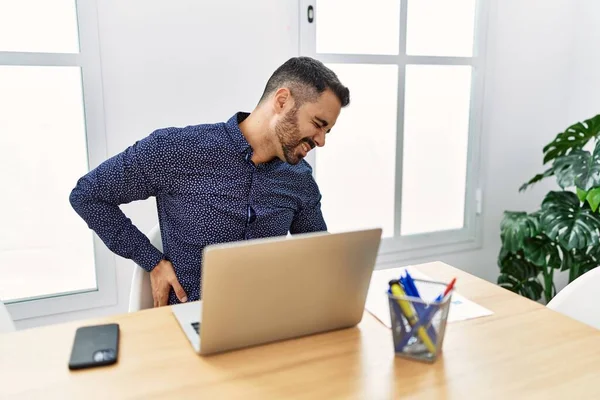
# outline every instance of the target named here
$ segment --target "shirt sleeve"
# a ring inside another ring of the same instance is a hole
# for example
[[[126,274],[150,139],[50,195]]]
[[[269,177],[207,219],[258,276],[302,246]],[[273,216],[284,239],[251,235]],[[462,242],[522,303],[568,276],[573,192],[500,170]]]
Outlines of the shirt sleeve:
[[[168,134],[167,130],[160,130],[137,142],[121,153],[109,159],[79,179],[69,198],[71,205],[87,224],[101,239],[111,251],[118,255],[132,260],[147,271],[151,271],[163,258],[163,254],[151,244],[148,238],[134,226],[130,219],[122,212],[119,206],[133,201],[146,199],[159,193],[167,188],[169,180],[168,176],[170,157]]]
[[[307,165],[309,169],[307,174],[308,180],[302,192],[307,196],[301,209],[295,215],[290,228],[290,233],[292,234],[327,231],[327,226],[321,210],[321,199],[322,197],[317,184],[312,175],[312,169]]]
[[[290,234],[307,233],[312,232],[327,231],[327,227],[321,210],[320,197],[319,200],[316,204],[301,209],[295,216],[290,229]]]

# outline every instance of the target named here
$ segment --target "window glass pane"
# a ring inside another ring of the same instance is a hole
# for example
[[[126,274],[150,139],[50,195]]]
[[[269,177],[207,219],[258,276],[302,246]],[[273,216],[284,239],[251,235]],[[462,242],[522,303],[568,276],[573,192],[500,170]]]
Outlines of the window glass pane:
[[[396,55],[399,51],[399,26],[400,0],[372,0],[368,1],[348,0],[317,0],[315,12],[316,30],[316,53],[353,54],[373,54]]]
[[[448,66],[408,65],[406,71],[406,82],[404,124],[401,233],[403,235],[458,229],[464,227],[464,217],[470,100],[471,74],[471,66]]]
[[[384,236],[394,236],[394,200],[397,108],[398,66],[391,65],[329,64],[329,67],[337,73],[341,81],[350,88],[351,103],[341,113],[335,126],[327,136],[326,146],[316,151],[316,177],[323,195],[322,204],[324,215],[330,231],[341,231],[382,226]]]
[[[0,297],[4,301],[87,289],[96,287],[93,241],[92,233],[70,206],[69,195],[78,178],[88,170],[80,69],[76,67],[40,67],[0,66],[0,147],[3,151],[0,160],[0,186],[3,192],[0,210],[0,277]]]
[[[76,8],[75,0],[0,0],[0,51],[64,53],[77,53],[79,49]]]
[[[418,0],[409,2],[407,10],[407,54],[412,55],[447,56],[458,56],[469,57],[473,56],[474,27],[476,0]]]

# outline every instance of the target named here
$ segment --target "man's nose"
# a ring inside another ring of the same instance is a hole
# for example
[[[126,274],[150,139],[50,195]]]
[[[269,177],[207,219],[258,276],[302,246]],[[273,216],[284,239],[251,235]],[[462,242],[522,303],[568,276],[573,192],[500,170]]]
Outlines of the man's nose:
[[[325,144],[326,139],[325,132],[322,130],[320,130],[318,134],[316,134],[313,138],[313,140],[318,147],[323,147]]]

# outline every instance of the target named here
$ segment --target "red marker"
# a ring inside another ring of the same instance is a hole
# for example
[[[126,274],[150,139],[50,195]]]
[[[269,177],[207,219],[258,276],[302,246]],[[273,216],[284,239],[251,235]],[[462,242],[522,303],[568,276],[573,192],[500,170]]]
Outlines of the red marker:
[[[444,292],[442,297],[445,297],[452,289],[455,283],[456,279],[457,278],[453,278],[453,279],[448,285]]]

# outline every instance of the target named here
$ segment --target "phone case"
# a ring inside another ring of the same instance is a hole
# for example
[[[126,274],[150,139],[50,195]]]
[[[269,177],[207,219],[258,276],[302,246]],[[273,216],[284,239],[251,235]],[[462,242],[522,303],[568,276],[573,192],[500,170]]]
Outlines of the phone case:
[[[69,369],[74,370],[109,365],[116,363],[118,358],[119,328],[119,324],[106,324],[104,325],[98,325],[82,327],[78,328],[75,336],[69,362]]]

